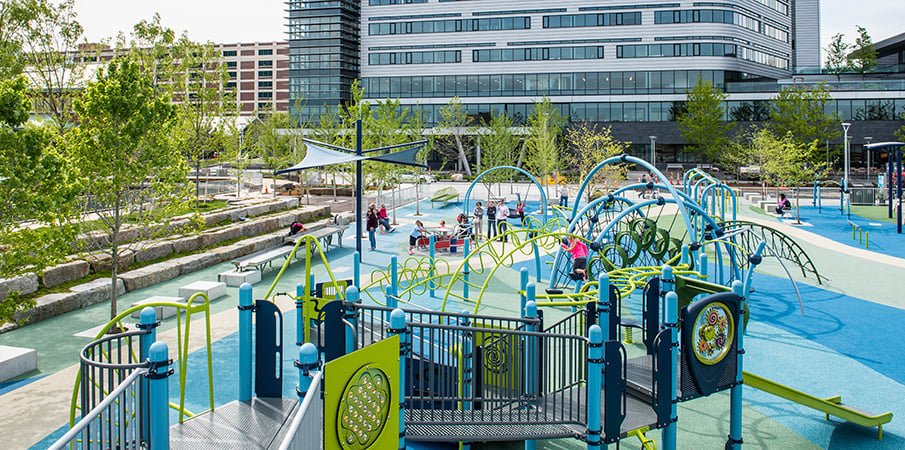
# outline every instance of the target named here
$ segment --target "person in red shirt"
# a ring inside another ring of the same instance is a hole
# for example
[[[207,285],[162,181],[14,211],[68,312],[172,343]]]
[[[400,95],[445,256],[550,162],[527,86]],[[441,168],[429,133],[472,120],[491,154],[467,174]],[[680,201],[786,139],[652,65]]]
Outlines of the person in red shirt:
[[[378,220],[381,226],[383,226],[385,230],[385,233],[389,233],[394,231],[394,228],[391,227],[386,208],[385,204],[381,204],[381,205],[378,211]]]
[[[567,238],[562,238],[562,246],[564,250],[570,253],[573,259],[572,266],[572,270],[568,275],[575,281],[587,279],[586,272],[587,259],[588,253],[587,246],[580,240],[574,236],[570,236]]]

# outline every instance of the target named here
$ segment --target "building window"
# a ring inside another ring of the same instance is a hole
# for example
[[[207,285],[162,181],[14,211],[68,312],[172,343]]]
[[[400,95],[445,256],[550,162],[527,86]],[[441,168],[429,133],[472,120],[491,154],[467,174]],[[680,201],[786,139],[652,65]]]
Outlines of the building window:
[[[234,71],[230,71],[226,73],[228,74],[228,76],[233,79],[236,78],[236,72]]]
[[[258,84],[258,88],[261,89],[268,88],[272,88],[273,83],[270,81],[259,81]]]
[[[237,56],[237,51],[235,50],[224,50],[223,53],[223,57],[233,57]]]
[[[226,89],[235,89],[237,84],[236,82],[232,81],[228,82],[227,82],[225,86]]]
[[[258,71],[258,78],[270,78],[273,76],[273,72],[269,70],[265,70],[267,71]]]
[[[262,61],[258,61],[258,67],[272,67],[273,65],[273,61],[269,60],[260,60]]]
[[[584,27],[633,25],[642,25],[641,12],[629,12],[627,13],[611,13],[589,14],[556,15],[550,16],[543,16],[543,28],[561,28]]]
[[[579,46],[577,47],[553,47],[502,49],[472,50],[472,56],[473,62],[498,62],[521,61],[566,60],[593,59],[602,59],[604,56],[603,46]]]
[[[235,61],[227,61],[226,63],[226,67],[229,68],[236,68],[237,66],[237,62]]]
[[[257,104],[257,109],[262,110],[266,109],[270,109],[272,108],[272,104],[269,102],[260,102],[258,103]]]
[[[385,65],[408,64],[430,64],[457,63],[461,62],[461,51],[436,51],[414,52],[382,53],[371,53],[369,56],[369,65]]]
[[[272,55],[273,53],[272,49],[259,49],[257,53],[259,56],[263,56]]]
[[[530,17],[525,16],[521,17],[512,17],[469,19],[435,20],[422,21],[400,22],[378,23],[369,25],[369,35],[376,35],[413,34],[482,31],[490,31],[511,30],[530,29]]]
[[[258,92],[258,99],[271,99],[272,97],[272,92],[266,91],[264,92]]]

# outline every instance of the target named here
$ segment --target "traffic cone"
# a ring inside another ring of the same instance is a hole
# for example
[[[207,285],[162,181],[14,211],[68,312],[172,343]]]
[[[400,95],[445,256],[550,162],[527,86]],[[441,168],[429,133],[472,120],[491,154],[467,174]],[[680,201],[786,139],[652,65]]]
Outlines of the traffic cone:
[[[269,193],[268,187],[266,185],[265,188],[265,192],[264,192],[265,194]]]

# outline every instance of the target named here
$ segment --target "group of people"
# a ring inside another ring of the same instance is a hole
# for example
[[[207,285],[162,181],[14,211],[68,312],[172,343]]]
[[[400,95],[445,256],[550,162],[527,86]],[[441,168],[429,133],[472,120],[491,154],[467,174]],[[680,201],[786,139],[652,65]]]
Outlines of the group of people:
[[[381,204],[379,210],[374,203],[369,205],[366,217],[366,228],[368,232],[369,242],[371,251],[376,250],[376,235],[377,231],[380,227],[384,227],[384,233],[391,233],[396,229],[391,227],[385,204]]]
[[[482,202],[478,201],[473,212],[475,235],[477,237],[481,230],[484,216],[486,214],[488,223],[487,230],[487,238],[492,239],[498,235],[503,235],[508,227],[507,219],[518,217],[523,226],[525,218],[525,205],[522,201],[517,201],[514,215],[502,199],[495,204],[491,201],[485,210],[483,206]],[[508,238],[504,237],[504,241],[508,241]]]

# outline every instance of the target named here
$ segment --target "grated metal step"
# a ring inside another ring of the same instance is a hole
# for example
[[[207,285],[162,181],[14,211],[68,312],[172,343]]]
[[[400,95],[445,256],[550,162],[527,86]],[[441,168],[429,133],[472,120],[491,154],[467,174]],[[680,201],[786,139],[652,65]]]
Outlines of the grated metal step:
[[[298,404],[298,399],[274,398],[254,398],[249,402],[234,401],[207,413],[191,418],[183,423],[170,426],[170,449],[219,450],[234,448],[249,449],[260,449],[277,448],[281,442],[285,429],[289,424]]]

